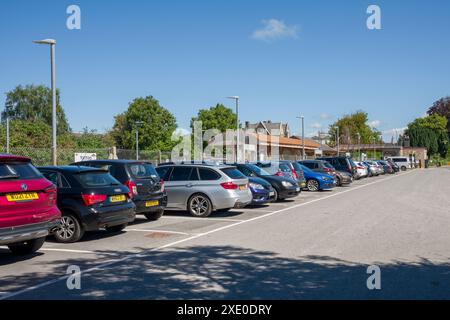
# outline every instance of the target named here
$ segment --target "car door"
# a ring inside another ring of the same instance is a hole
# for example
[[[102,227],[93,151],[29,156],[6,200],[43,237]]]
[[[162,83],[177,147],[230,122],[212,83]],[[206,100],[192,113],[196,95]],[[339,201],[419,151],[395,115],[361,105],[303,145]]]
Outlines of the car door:
[[[187,200],[192,192],[192,184],[190,178],[193,167],[189,166],[175,166],[172,170],[168,181],[165,186],[168,198],[168,208],[185,210],[186,206]]]

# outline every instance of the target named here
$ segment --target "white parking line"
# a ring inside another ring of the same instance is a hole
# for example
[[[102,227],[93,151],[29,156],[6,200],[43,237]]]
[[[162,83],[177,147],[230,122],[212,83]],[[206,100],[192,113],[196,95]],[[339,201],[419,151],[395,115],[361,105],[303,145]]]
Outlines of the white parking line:
[[[162,233],[175,234],[186,235],[190,235],[189,233],[173,231],[164,230],[152,229],[128,229],[128,228],[124,230],[126,231],[137,232],[149,232]]]
[[[115,255],[111,253],[106,253],[93,251],[81,250],[68,249],[52,248],[44,248],[46,247],[42,248],[38,251],[60,252],[69,253],[75,253],[90,254],[94,254],[111,255]]]
[[[163,219],[185,219],[189,220],[208,221],[216,221],[235,222],[241,222],[246,220],[233,219],[229,218],[212,218],[214,217],[208,218],[201,218],[185,216],[164,216],[160,218]]]
[[[109,261],[76,274],[76,275],[87,274],[93,271],[104,269],[112,265],[126,261],[135,258],[145,258],[149,253],[175,246],[182,243],[186,242],[205,236],[238,226],[243,224],[248,223],[269,217],[285,211],[308,205],[316,202],[329,199],[333,197],[337,196],[385,181],[395,178],[404,176],[413,172],[417,172],[412,170],[406,173],[392,176],[388,178],[374,181],[370,183],[351,188],[341,192],[331,194],[325,197],[309,201],[285,208],[250,219],[241,221],[218,228],[204,233],[198,234],[154,248],[135,254],[130,255],[119,259]],[[0,296],[0,300],[4,300],[32,291],[51,285],[58,282],[67,280],[69,276],[74,276],[74,274],[66,275],[32,286],[26,288],[15,292],[13,292]]]

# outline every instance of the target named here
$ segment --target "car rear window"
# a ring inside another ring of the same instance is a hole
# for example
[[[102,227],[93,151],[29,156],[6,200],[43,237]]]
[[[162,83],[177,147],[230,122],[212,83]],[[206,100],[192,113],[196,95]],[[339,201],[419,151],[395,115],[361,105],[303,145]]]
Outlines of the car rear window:
[[[242,171],[241,173],[237,168],[225,168],[220,170],[232,179],[243,179],[247,178],[243,175]]]
[[[108,173],[106,172],[84,172],[80,173],[75,175],[75,176],[82,186],[88,188],[104,187],[108,187],[116,185],[121,185],[119,184],[121,183]]]
[[[16,162],[10,163],[0,163],[0,180],[18,179],[22,180],[39,179],[43,178],[42,174],[32,165],[30,163]]]
[[[159,176],[153,165],[152,165],[148,163],[138,163],[134,164],[131,164],[127,165],[128,170],[132,177],[137,179],[141,179],[158,178]]]
[[[294,170],[299,172],[302,171],[300,164],[299,164],[296,162],[292,162],[292,164],[294,168]]]

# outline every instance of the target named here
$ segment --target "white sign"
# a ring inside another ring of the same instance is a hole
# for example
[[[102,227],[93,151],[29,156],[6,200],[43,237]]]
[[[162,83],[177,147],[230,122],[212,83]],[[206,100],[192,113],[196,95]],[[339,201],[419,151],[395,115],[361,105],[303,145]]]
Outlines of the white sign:
[[[315,156],[322,156],[323,154],[323,150],[319,149],[316,149],[314,150]]]
[[[75,162],[86,161],[93,160],[97,160],[97,154],[95,153],[75,153]]]

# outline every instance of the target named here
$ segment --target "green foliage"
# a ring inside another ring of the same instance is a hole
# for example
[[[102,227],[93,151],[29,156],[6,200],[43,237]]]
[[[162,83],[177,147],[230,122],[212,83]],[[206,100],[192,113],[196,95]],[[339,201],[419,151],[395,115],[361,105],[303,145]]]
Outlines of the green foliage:
[[[446,118],[447,120],[447,131],[450,137],[450,96],[448,96],[437,101],[430,107],[428,111],[428,115],[439,115]]]
[[[51,89],[44,86],[27,85],[26,87],[18,86],[14,89],[6,93],[5,111],[2,112],[2,121],[4,122],[7,118],[26,121],[35,123],[41,121],[49,125],[52,125],[52,94]],[[65,113],[60,103],[60,97],[59,90],[57,90],[57,130],[58,134],[65,134],[71,130],[67,121]]]
[[[77,147],[83,149],[87,149],[108,148],[114,146],[114,141],[110,134],[99,134],[96,130],[85,127],[82,134],[75,134],[71,136],[74,138]]]
[[[368,114],[363,111],[358,111],[350,115],[346,115],[334,123],[330,125],[329,129],[330,143],[333,148],[335,145],[337,130],[339,127],[339,140],[341,144],[358,144],[358,132],[360,135],[360,140],[361,144],[369,144],[374,143],[374,141],[378,143],[381,142],[380,136],[381,132],[377,130],[370,127],[368,123]]]
[[[135,132],[137,127],[135,122],[142,122],[142,125],[138,126],[139,134],[139,146],[141,150],[153,150],[170,151],[179,141],[172,141],[172,135],[177,127],[176,119],[167,109],[161,106],[158,101],[151,96],[143,98],[136,98],[130,104],[127,111],[115,117],[115,123],[110,134],[116,143],[117,147],[125,149],[134,149],[136,142]]]
[[[203,130],[216,129],[220,131],[220,132],[224,132],[228,129],[235,130],[236,126],[237,117],[233,110],[228,108],[221,104],[217,104],[215,107],[211,107],[208,109],[203,109],[199,110],[197,117],[193,117],[191,121],[191,129],[195,121],[202,121]]]
[[[448,145],[447,118],[434,114],[427,117],[417,119],[408,125],[408,130],[404,133],[409,136],[410,140],[411,146],[416,147],[425,147],[430,155],[434,155],[438,154],[445,158],[448,151]]]

